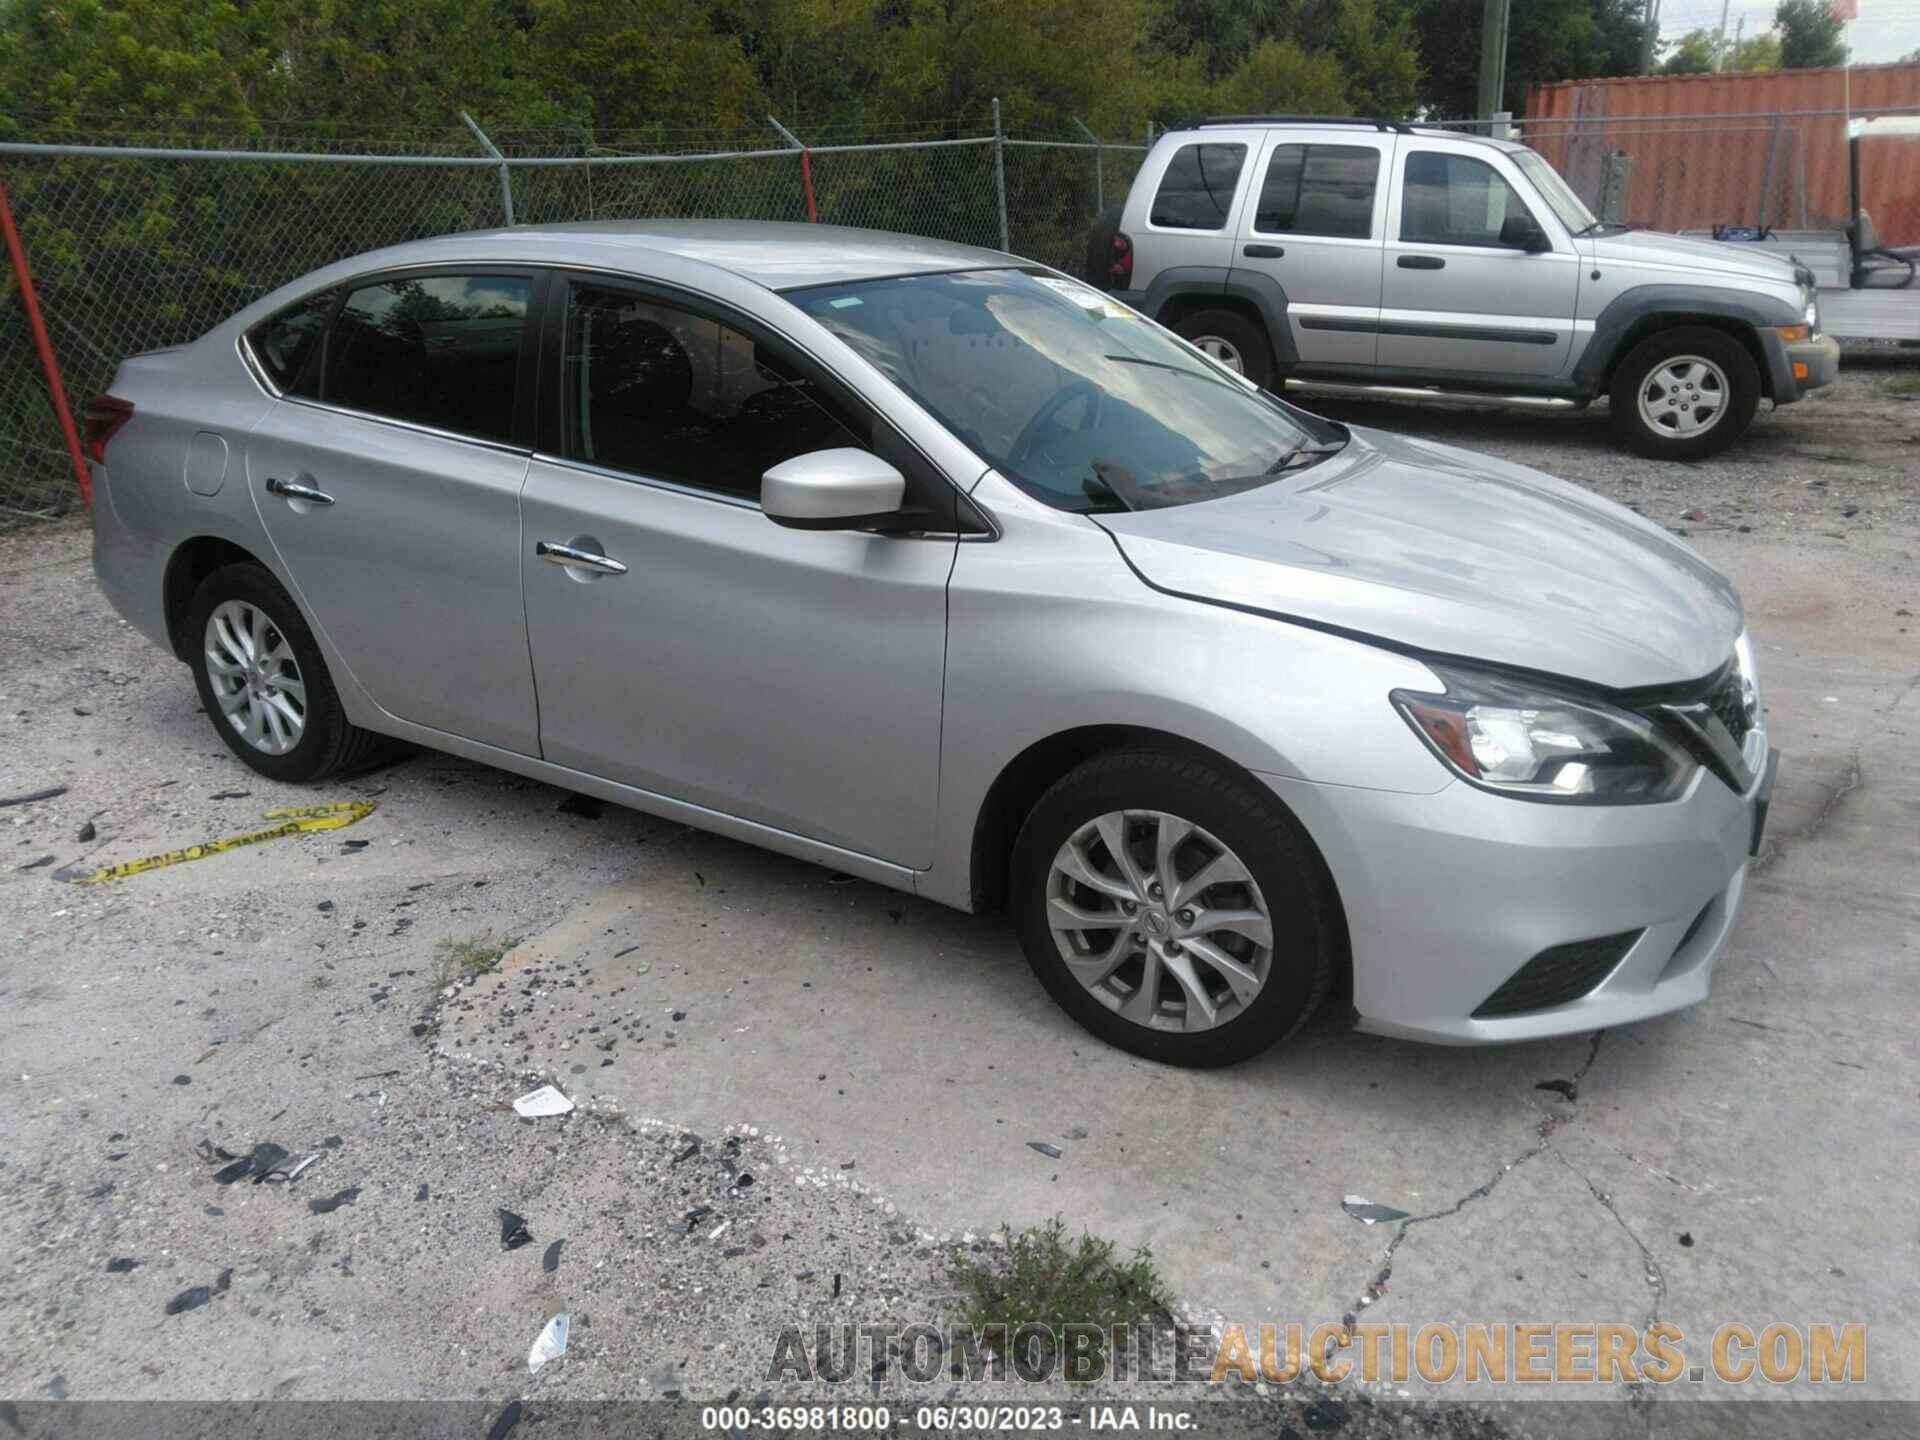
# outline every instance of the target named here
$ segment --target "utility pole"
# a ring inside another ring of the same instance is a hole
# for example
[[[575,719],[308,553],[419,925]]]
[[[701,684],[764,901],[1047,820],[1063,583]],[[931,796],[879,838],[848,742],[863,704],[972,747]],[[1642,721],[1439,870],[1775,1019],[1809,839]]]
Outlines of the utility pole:
[[[1479,74],[1479,118],[1491,120],[1503,108],[1510,0],[1485,0],[1482,25],[1482,41]]]
[[[1646,0],[1646,16],[1642,50],[1641,71],[1642,75],[1651,75],[1657,54],[1660,26],[1660,0]]]
[[[1726,51],[1726,30],[1730,4],[1730,0],[1723,0],[1715,48],[1715,59],[1714,68],[1716,72],[1724,70]]]
[[[1744,31],[1744,16],[1739,19],[1736,25],[1734,41],[1728,58],[1729,62],[1736,71],[1739,69],[1739,61]]]

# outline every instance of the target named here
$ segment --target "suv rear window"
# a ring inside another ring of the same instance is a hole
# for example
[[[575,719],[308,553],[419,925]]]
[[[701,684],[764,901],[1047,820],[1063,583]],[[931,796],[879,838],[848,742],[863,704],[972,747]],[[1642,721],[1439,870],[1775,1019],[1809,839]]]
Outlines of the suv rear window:
[[[1224,229],[1247,150],[1244,144],[1197,143],[1181,147],[1175,153],[1164,174],[1150,212],[1150,222],[1157,227],[1202,230]]]
[[[1258,201],[1254,228],[1258,231],[1364,239],[1370,236],[1381,153],[1372,147],[1313,144],[1280,145],[1273,151]]]

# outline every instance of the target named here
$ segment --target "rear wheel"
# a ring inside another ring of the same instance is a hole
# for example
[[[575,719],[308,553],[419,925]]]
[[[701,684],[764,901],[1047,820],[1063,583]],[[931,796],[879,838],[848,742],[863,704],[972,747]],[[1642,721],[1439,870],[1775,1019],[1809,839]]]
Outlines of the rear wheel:
[[[1760,399],[1760,373],[1749,352],[1736,340],[1720,331],[1701,327],[1684,327],[1657,333],[1634,348],[1616,368],[1609,398],[1615,435],[1626,448],[1653,458],[1694,459],[1716,454],[1737,440],[1751,424]]]
[[[1260,326],[1239,312],[1225,309],[1206,309],[1193,312],[1179,320],[1172,328],[1180,335],[1212,358],[1264,388],[1272,383],[1274,369],[1270,344]]]
[[[1116,1046],[1163,1062],[1201,1068],[1235,1063],[1266,1049],[1304,1023],[1328,988],[1336,950],[1331,890],[1309,841],[1280,803],[1256,785],[1203,760],[1155,751],[1127,751],[1091,759],[1054,785],[1031,811],[1015,844],[1010,876],[1015,923],[1028,959],[1051,996],[1085,1028]]]
[[[213,572],[198,587],[188,609],[185,632],[195,644],[190,663],[206,713],[229,748],[254,771],[275,780],[304,783],[367,765],[386,751],[386,739],[349,723],[310,629],[289,596],[270,573],[256,564],[236,563]]]

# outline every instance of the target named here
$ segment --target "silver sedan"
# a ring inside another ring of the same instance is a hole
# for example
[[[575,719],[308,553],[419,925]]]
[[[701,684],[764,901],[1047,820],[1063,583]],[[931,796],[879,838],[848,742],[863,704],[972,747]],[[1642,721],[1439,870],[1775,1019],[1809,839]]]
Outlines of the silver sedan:
[[[1007,908],[1037,975],[1073,1018],[1116,1045],[1171,1063],[1212,1066],[1249,1056],[1294,1030],[1330,993],[1348,993],[1362,1029],[1449,1042],[1510,1041],[1613,1025],[1700,1001],[1735,917],[1772,777],[1752,660],[1735,591],[1678,538],[1569,484],[1471,453],[1326,422],[1261,391],[1131,310],[1068,278],[1001,253],[822,225],[628,223],[503,230],[417,242],[338,263],[269,295],[186,347],[129,359],[88,413],[98,579],[122,615],[189,665],[213,726],[245,765],[281,781],[316,781],[402,741],[448,751],[814,861],[962,909]]]

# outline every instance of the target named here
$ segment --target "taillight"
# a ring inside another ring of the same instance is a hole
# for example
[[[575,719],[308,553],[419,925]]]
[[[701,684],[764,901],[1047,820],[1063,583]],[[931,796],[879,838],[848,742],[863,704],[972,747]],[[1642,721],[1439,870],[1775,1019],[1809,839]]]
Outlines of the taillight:
[[[109,395],[103,395],[90,402],[83,415],[83,447],[87,456],[96,463],[105,464],[107,444],[134,415],[135,407],[131,402]]]
[[[1112,238],[1109,271],[1109,289],[1122,290],[1131,288],[1134,254],[1130,238],[1124,233],[1116,232]]]

